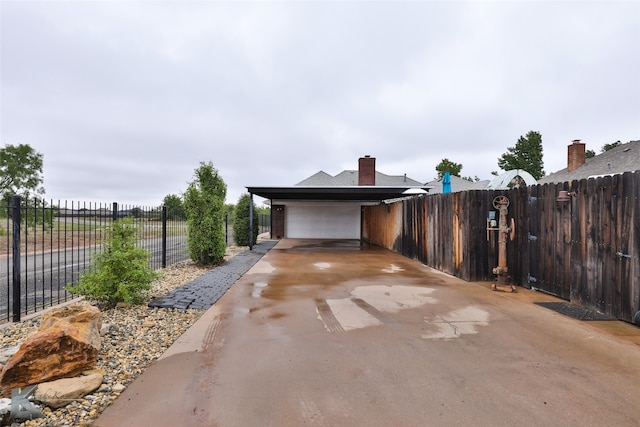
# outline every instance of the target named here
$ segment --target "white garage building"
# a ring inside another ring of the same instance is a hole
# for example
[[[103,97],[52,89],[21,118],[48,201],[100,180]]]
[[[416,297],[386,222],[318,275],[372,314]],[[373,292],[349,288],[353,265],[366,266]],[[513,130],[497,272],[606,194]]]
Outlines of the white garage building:
[[[359,159],[359,170],[347,170],[333,176],[321,171],[292,187],[246,187],[251,195],[255,195],[271,200],[271,237],[275,239],[286,238],[350,239],[361,239],[362,206],[379,204],[386,200],[395,199],[418,193],[426,193],[430,187],[405,176],[391,176],[375,171],[375,158],[367,156]]]

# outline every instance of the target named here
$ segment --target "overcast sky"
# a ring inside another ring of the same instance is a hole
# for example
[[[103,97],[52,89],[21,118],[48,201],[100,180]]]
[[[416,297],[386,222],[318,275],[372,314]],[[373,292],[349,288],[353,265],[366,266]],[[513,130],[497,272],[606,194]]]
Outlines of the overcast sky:
[[[466,2],[332,1],[224,2],[204,1],[0,1],[1,45],[0,144],[28,144],[44,156],[44,183],[47,198],[157,206],[167,194],[182,194],[200,162],[212,162],[228,186],[227,203],[235,203],[249,185],[293,185],[320,170],[333,175],[345,169],[357,169],[357,158],[367,154],[377,158],[377,170],[426,182],[436,177],[435,166],[444,158],[463,164],[462,175],[490,179],[500,155],[531,129],[542,133],[545,172],[553,172],[566,167],[567,145],[579,138],[597,153],[606,142],[640,140],[640,1],[536,1]]]

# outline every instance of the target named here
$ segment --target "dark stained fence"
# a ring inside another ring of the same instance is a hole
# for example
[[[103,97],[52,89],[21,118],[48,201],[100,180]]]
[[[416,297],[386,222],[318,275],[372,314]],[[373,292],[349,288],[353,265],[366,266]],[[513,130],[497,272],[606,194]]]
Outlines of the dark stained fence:
[[[510,201],[508,217],[515,219],[515,238],[506,245],[510,283],[546,292],[625,321],[640,323],[640,172],[557,184],[549,184],[502,191],[472,191],[422,196],[382,205],[365,207],[363,211],[363,238],[372,243],[395,251],[437,269],[469,281],[486,281],[495,279],[492,271],[497,265],[497,232],[486,230],[489,211],[496,211],[492,204],[495,197],[505,195]],[[557,201],[560,190],[569,191],[569,201]]]

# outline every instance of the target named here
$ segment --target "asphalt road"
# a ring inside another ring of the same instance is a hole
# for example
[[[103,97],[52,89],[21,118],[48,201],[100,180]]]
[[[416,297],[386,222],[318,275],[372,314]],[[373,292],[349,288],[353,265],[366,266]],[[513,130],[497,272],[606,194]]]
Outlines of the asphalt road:
[[[640,403],[640,334],[635,326],[618,322],[580,322],[532,303],[538,301],[555,301],[553,297],[521,289],[516,295],[490,291],[490,283],[469,283],[435,271],[417,262],[382,249],[335,242],[284,240],[268,253],[155,364],[148,368],[95,423],[96,427],[180,425],[185,426],[497,426],[637,426]],[[637,338],[620,339],[624,333]]]

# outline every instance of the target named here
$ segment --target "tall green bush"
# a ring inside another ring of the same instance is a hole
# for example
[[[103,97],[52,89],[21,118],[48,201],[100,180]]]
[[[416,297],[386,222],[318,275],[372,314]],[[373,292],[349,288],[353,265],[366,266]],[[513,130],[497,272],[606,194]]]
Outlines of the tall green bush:
[[[194,179],[189,185],[184,194],[184,206],[187,217],[188,232],[187,243],[191,259],[198,265],[216,265],[222,261],[226,251],[226,242],[224,218],[225,208],[224,203],[226,196],[226,185],[211,162],[206,163],[201,162],[199,168],[195,170]]]
[[[250,218],[250,210],[251,200],[249,194],[242,194],[240,197],[236,206],[233,225],[234,240],[238,246],[249,246]],[[253,205],[253,242],[255,243],[257,239],[259,227],[255,204]]]
[[[113,307],[119,302],[134,304],[141,304],[146,302],[151,284],[159,275],[149,266],[150,253],[145,249],[136,246],[137,238],[137,228],[132,219],[123,219],[112,223],[106,230],[106,236],[102,252],[95,253],[91,266],[87,272],[83,274],[78,283],[67,287],[72,294],[82,295],[90,298],[109,307]]]

